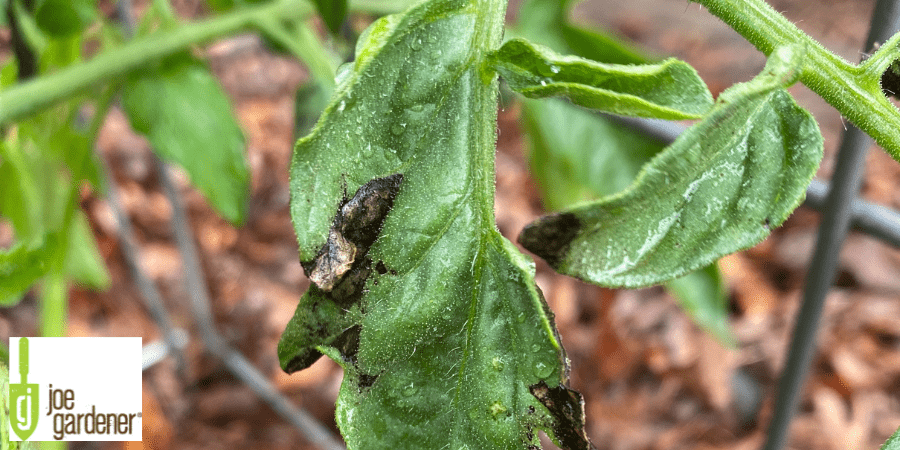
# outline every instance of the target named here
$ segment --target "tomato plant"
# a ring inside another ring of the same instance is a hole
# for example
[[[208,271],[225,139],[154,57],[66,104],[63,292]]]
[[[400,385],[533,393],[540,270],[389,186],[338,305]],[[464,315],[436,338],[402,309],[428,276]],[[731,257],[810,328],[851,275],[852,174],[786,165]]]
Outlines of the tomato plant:
[[[539,448],[539,429],[566,449],[589,449],[581,395],[568,388],[568,362],[549,308],[534,280],[534,262],[498,232],[494,217],[494,160],[499,79],[524,97],[533,162],[547,200],[557,211],[525,227],[517,241],[560,272],[600,286],[633,288],[665,283],[700,324],[730,344],[716,259],[759,243],[799,205],[822,157],[823,138],[813,117],[796,103],[786,89],[797,81],[808,85],[900,161],[900,113],[881,90],[900,58],[899,33],[861,64],[853,65],[829,52],[760,0],[699,0],[769,57],[765,68],[752,80],[732,86],[714,99],[694,69],[678,60],[653,61],[604,36],[567,23],[568,1],[529,0],[504,42],[505,0],[428,0],[377,19],[358,37],[353,60],[340,66],[304,21],[318,8],[331,32],[339,32],[348,7],[346,2],[210,3],[226,12],[203,23],[180,25],[164,1],[156,1],[131,41],[103,24],[103,51],[83,63],[78,49],[98,11],[88,2],[74,2],[70,11],[49,0],[28,12],[18,0],[8,2],[36,60],[34,78],[12,82],[26,65],[21,59],[5,66],[0,102],[0,123],[6,127],[2,150],[0,210],[14,227],[19,243],[0,255],[0,300],[10,304],[39,279],[44,285],[47,334],[60,333],[64,285],[71,279],[102,288],[106,277],[77,210],[76,193],[82,179],[103,188],[90,148],[107,109],[117,91],[134,130],[146,135],[159,156],[183,166],[192,182],[224,217],[238,224],[245,218],[248,172],[242,155],[243,138],[217,82],[188,49],[203,41],[246,28],[258,30],[275,45],[305,61],[316,76],[311,95],[324,108],[311,131],[296,143],[290,170],[291,213],[299,245],[299,258],[313,284],[303,297],[277,348],[283,370],[303,370],[324,354],[345,368],[335,416],[349,448]],[[628,116],[697,122],[667,148],[641,141],[579,108]],[[552,124],[561,117],[583,125],[583,146],[565,145]],[[81,134],[74,125],[87,92],[100,92],[91,124]],[[599,157],[590,140],[598,128],[613,144]],[[587,172],[568,163],[585,158],[603,158]],[[553,170],[571,170],[569,179],[554,178]]]

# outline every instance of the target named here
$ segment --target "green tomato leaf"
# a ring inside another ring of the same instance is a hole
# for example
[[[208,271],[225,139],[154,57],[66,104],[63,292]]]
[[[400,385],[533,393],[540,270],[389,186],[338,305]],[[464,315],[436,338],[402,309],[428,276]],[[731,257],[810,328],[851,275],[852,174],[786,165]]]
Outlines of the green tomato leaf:
[[[42,0],[35,12],[35,22],[45,32],[53,36],[61,37],[79,33],[82,29],[93,21],[96,16],[96,2],[88,0]]]
[[[104,261],[100,253],[85,215],[80,209],[72,219],[71,227],[67,231],[67,241],[68,247],[64,264],[65,273],[75,281],[86,286],[103,290],[109,287],[110,279]]]
[[[900,450],[900,428],[884,443],[880,450]]]
[[[736,85],[723,93],[712,111],[700,122],[689,129],[645,167],[631,186],[621,193],[553,215],[542,218],[526,227],[518,239],[524,246],[546,260],[558,271],[603,286],[639,287],[655,284],[678,277],[709,264],[719,257],[754,245],[767,236],[772,228],[780,225],[799,204],[822,156],[822,137],[812,116],[797,105],[782,87],[796,80],[801,54],[794,48],[779,48],[773,54],[763,73],[750,82]]]
[[[339,33],[342,24],[347,14],[348,4],[347,0],[313,0],[313,1],[320,15],[331,33],[335,34]]]
[[[328,106],[330,89],[322,83],[316,80],[310,80],[299,87],[295,96],[295,111],[294,134],[297,137],[303,136],[309,133],[313,128],[324,110]]]
[[[58,171],[64,168],[70,176],[82,180],[86,180],[101,191],[105,189],[101,163],[93,148],[89,137],[75,123],[81,103],[77,100],[53,108],[19,123],[19,132],[25,142],[36,150],[35,160],[44,160],[47,165],[45,169]],[[31,169],[39,179],[41,177],[39,171]],[[38,180],[39,185],[46,180]],[[42,164],[35,161],[31,164]]]
[[[663,145],[625,127],[620,126],[597,114],[590,113],[566,102],[555,100],[533,101],[524,101],[525,130],[529,146],[530,167],[548,209],[557,211],[581,202],[609,196],[628,188],[644,165],[663,149]],[[566,0],[528,0],[521,8],[518,30],[526,37],[553,46],[556,50],[603,62],[626,64],[647,63],[649,59],[619,43],[611,37],[578,28],[568,23]],[[726,286],[716,264],[711,264],[705,268],[667,282],[665,286],[693,321],[725,345],[733,347],[736,343],[729,326]]]
[[[586,30],[569,22],[569,12],[573,2],[566,0],[525,0],[519,9],[518,20],[514,28],[516,34],[531,41],[545,45],[562,54],[571,54],[599,62],[621,64],[643,64],[652,61],[624,41],[605,33],[594,30]]]
[[[643,64],[648,63],[653,59],[641,54],[623,41],[614,36],[594,30],[590,30],[571,25],[565,23],[560,31],[567,46],[573,50],[569,53],[599,62],[621,64]]]
[[[249,184],[249,173],[243,153],[244,141],[242,133],[232,114],[230,104],[221,87],[206,67],[190,58],[181,55],[177,60],[162,64],[157,68],[134,74],[126,81],[123,91],[123,105],[133,128],[146,136],[161,157],[184,168],[192,182],[227,220],[239,224],[245,219]]]
[[[57,245],[66,247],[66,259],[62,267],[66,275],[87,286],[103,289],[109,286],[109,276],[83,211],[76,211],[70,224],[63,224],[72,178],[65,175],[81,163],[78,159],[87,156],[88,165],[81,175],[96,179],[99,170],[95,165],[94,155],[83,155],[91,150],[87,144],[87,139],[71,131],[71,124],[66,120],[61,120],[58,113],[69,110],[69,105],[54,109],[19,124],[19,138],[0,144],[0,214],[9,219],[19,239],[25,242],[34,242],[45,238],[45,234],[58,236]]]
[[[220,13],[228,11],[236,7],[235,0],[206,0],[206,4],[214,11]]]
[[[12,306],[18,303],[26,291],[40,278],[46,273],[49,267],[47,263],[49,250],[45,243],[28,246],[24,242],[20,242],[9,249],[0,250],[0,306]]]
[[[672,119],[698,118],[712,106],[712,97],[705,84],[693,68],[681,61],[670,59],[657,64],[635,65],[621,65],[600,63],[573,56],[562,56],[548,48],[520,39],[515,39],[505,43],[499,50],[491,55],[489,63],[506,81],[512,89],[530,98],[566,96],[575,104],[620,115]]]
[[[427,1],[404,13],[379,19],[360,37],[356,61],[339,69],[335,96],[312,133],[297,142],[291,168],[292,215],[299,243],[300,259],[313,284],[304,295],[278,346],[281,365],[289,373],[309,366],[323,353],[340,363],[345,369],[335,417],[350,449],[419,449],[423,448],[522,449],[539,445],[537,430],[542,429],[568,449],[588,449],[581,397],[565,387],[565,359],[550,313],[534,282],[534,264],[498,233],[493,214],[493,165],[497,100],[497,79],[484,79],[480,70],[485,54],[499,44],[504,14],[503,1]]]
[[[581,202],[611,195],[623,190],[631,184],[643,165],[665,147],[661,143],[655,142],[636,132],[612,123],[599,115],[557,99],[540,100],[525,100],[523,109],[528,142],[531,172],[537,183],[547,209],[557,211]]]
[[[615,125],[597,114],[591,113],[565,102],[553,99],[540,101],[530,100],[524,102],[524,113],[529,146],[530,166],[547,208],[556,211],[582,202],[612,195],[625,189],[632,183],[643,165],[663,149],[663,145],[627,128]],[[735,342],[729,328],[726,290],[724,282],[715,263],[705,268],[666,283],[666,287],[690,317],[702,328],[708,331],[726,345],[733,346]]]

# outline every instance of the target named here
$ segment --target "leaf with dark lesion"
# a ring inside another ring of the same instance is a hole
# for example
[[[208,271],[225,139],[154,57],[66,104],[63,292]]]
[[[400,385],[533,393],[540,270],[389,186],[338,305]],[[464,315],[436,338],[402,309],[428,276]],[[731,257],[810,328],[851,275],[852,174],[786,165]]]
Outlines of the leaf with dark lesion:
[[[708,265],[720,257],[755,245],[783,222],[800,203],[822,157],[822,137],[812,116],[796,104],[784,87],[795,81],[803,60],[802,48],[780,47],[772,53],[764,71],[751,81],[733,86],[721,94],[713,110],[646,165],[630,187],[619,193],[572,207],[557,215],[541,219],[526,227],[520,240],[526,248],[543,257],[558,271],[601,286],[636,288],[662,283]],[[576,235],[565,232],[565,223],[578,223]],[[559,217],[571,217],[564,222]]]
[[[483,56],[500,45],[504,4],[490,0],[424,1],[405,13],[380,19],[364,32],[356,52],[359,58],[342,71],[332,100],[312,133],[297,142],[291,166],[291,210],[302,260],[313,281],[279,343],[279,359],[284,369],[297,370],[322,353],[342,365],[345,374],[334,415],[349,448],[419,449],[423,448],[516,449],[538,446],[537,429],[553,434],[551,413],[528,390],[541,380],[554,387],[565,380],[565,359],[553,319],[534,283],[534,264],[496,231],[493,202],[497,81],[482,72]]]
[[[402,173],[374,179],[360,187],[352,198],[343,200],[337,210],[326,242],[312,261],[302,262],[302,266],[313,283],[308,297],[312,300],[303,311],[307,316],[302,321],[292,320],[285,332],[309,341],[320,340],[337,349],[348,363],[355,364],[359,344],[360,324],[340,329],[339,325],[345,324],[345,311],[352,307],[362,298],[366,282],[371,274],[371,261],[367,255],[370,247],[377,239],[386,218],[391,209],[403,179]],[[299,351],[289,348],[284,339],[279,347],[283,369],[290,373],[309,367],[323,354],[313,347],[306,347]]]

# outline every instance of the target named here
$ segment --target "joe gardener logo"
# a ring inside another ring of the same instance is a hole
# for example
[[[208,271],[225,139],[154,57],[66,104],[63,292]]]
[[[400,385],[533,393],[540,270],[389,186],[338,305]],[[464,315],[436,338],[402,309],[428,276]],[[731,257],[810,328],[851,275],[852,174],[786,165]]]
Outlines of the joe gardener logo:
[[[22,440],[27,440],[36,429],[38,418],[39,405],[38,384],[28,384],[29,360],[29,345],[28,338],[19,338],[19,365],[20,383],[15,384],[9,383],[10,395],[10,407],[12,415],[11,425],[15,434]]]
[[[79,441],[140,441],[142,436],[141,403],[141,338],[12,338],[10,344],[10,374],[19,374],[18,383],[9,383],[11,440],[47,441],[52,440]]]

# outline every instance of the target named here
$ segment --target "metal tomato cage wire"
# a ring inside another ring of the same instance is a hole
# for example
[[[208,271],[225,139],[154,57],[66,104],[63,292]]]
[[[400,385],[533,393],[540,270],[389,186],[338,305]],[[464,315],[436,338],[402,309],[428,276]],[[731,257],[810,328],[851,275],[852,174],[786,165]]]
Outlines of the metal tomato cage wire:
[[[798,406],[800,395],[816,349],[816,337],[826,296],[834,282],[839,261],[839,254],[851,226],[857,230],[896,247],[900,247],[900,212],[861,200],[858,195],[863,178],[866,155],[873,142],[871,138],[852,124],[848,124],[841,140],[834,174],[830,183],[814,179],[807,189],[807,195],[804,205],[822,213],[816,244],[805,281],[802,303],[797,315],[785,367],[778,382],[773,416],[770,422],[763,450],[781,450],[787,441],[789,427]],[[900,0],[877,0],[863,52],[869,52],[877,42],[884,42],[900,29]],[[665,143],[673,142],[684,128],[680,125],[665,121],[614,117],[616,121]]]
[[[166,165],[153,155],[154,164],[167,198],[172,207],[172,226],[177,246],[184,265],[185,284],[189,293],[189,304],[193,318],[197,321],[201,341],[209,354],[221,360],[226,369],[248,386],[277,413],[297,429],[311,442],[324,449],[341,450],[345,448],[339,439],[326,427],[305,410],[296,406],[281,394],[257,368],[242,354],[227,342],[217,331],[213,317],[209,295],[196,246],[191,235],[189,221],[184,204]],[[135,239],[130,221],[119,199],[118,189],[107,168],[108,201],[118,222],[118,232],[126,262],[133,277],[147,304],[149,313],[160,329],[164,339],[144,345],[142,353],[142,370],[146,371],[170,356],[174,358],[176,374],[182,383],[186,382],[186,359],[183,351],[191,337],[185,330],[174,327],[157,288],[140,267],[140,252]]]

